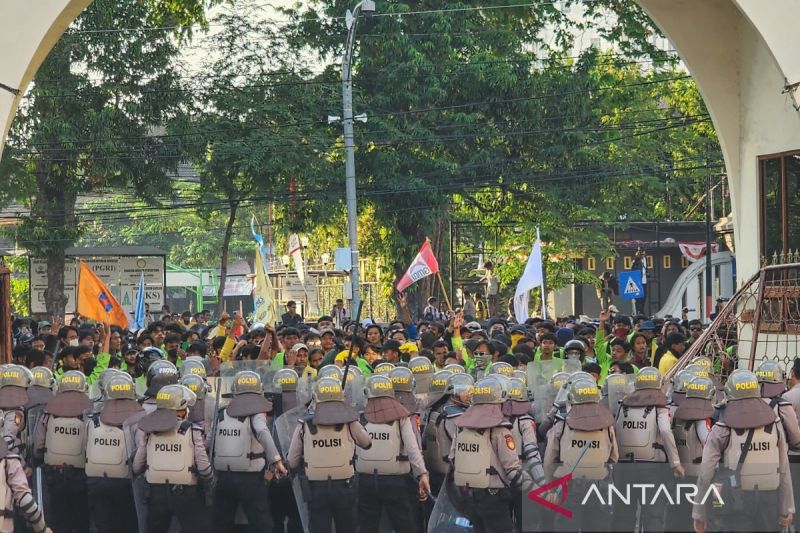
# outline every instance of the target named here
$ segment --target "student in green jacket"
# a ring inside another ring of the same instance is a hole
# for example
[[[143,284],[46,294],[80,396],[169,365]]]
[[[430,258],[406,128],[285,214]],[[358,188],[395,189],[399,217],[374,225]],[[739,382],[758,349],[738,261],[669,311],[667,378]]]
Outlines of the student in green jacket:
[[[77,346],[70,346],[62,350],[56,363],[57,368],[53,375],[55,379],[60,378],[66,371],[73,370],[77,370],[83,372],[86,377],[87,386],[93,384],[98,380],[101,373],[108,368],[111,357],[109,353],[110,335],[110,328],[108,324],[103,324],[99,330],[99,340],[101,347],[97,357],[93,357],[92,347],[85,344]]]

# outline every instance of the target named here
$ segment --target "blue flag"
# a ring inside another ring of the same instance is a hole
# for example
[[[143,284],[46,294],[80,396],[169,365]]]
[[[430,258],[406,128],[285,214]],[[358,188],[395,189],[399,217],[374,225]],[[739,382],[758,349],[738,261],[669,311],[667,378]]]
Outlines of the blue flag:
[[[145,306],[145,288],[144,275],[142,271],[139,285],[135,309],[134,312],[134,320],[132,329],[137,330],[142,329],[146,327]]]

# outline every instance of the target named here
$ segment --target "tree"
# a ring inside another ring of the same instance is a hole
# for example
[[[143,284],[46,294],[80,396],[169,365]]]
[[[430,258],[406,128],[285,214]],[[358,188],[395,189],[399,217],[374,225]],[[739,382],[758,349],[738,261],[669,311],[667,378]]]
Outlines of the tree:
[[[221,306],[227,270],[229,245],[234,234],[234,226],[241,209],[287,192],[296,177],[309,174],[314,165],[313,148],[320,144],[318,122],[308,118],[320,115],[319,90],[305,81],[309,75],[286,50],[286,46],[278,28],[264,21],[265,14],[251,2],[240,2],[235,10],[227,10],[214,19],[214,24],[223,28],[210,39],[209,46],[216,52],[201,65],[203,83],[197,86],[192,111],[186,123],[177,123],[172,131],[183,138],[199,177],[203,201],[218,200],[218,205],[200,210],[201,217],[222,211],[228,215],[221,250],[219,301]]]
[[[382,248],[399,276],[426,235],[437,239],[446,220],[461,216],[490,225],[503,220],[517,220],[526,231],[505,236],[500,248],[532,244],[534,227],[542,226],[545,238],[559,245],[548,254],[561,259],[550,268],[553,285],[590,280],[574,268],[574,256],[609,249],[603,234],[578,222],[602,223],[628,217],[632,219],[664,213],[665,186],[680,168],[696,166],[698,153],[716,160],[715,138],[700,98],[681,100],[677,90],[697,96],[685,73],[675,68],[676,56],[655,48],[648,40],[656,33],[638,7],[618,2],[608,11],[600,4],[576,0],[561,8],[550,1],[510,9],[505,2],[398,2],[381,4],[380,16],[361,27],[355,72],[356,112],[367,112],[370,123],[357,129],[357,175],[361,204],[373,204],[378,222],[388,230]],[[299,50],[311,49],[334,62],[318,78],[319,82],[337,80],[342,42],[341,14],[351,3],[340,0],[318,0],[309,7],[290,11],[292,43]],[[576,36],[587,29],[600,30],[615,51],[605,54],[592,49],[577,52]],[[499,271],[507,283],[519,274],[526,254],[500,252],[507,267]],[[697,173],[688,170],[679,187],[692,197],[697,191]],[[581,4],[587,16],[576,21],[565,8]],[[338,150],[331,155],[341,164]]]
[[[47,313],[52,316],[62,316],[65,311],[64,276],[65,250],[80,237],[82,230],[78,198],[90,193],[131,188],[150,202],[155,202],[169,191],[168,171],[174,169],[180,155],[163,153],[163,139],[157,135],[157,130],[175,116],[183,94],[178,90],[180,79],[175,63],[179,48],[175,33],[168,31],[146,31],[149,26],[174,23],[177,35],[190,35],[191,24],[204,22],[204,7],[212,3],[204,0],[180,0],[175,2],[123,0],[96,0],[70,27],[40,68],[15,124],[6,158],[15,158],[17,163],[3,165],[10,178],[23,183],[21,199],[27,203],[30,213],[22,218],[15,232],[19,243],[33,255],[47,258],[48,288],[45,294]]]

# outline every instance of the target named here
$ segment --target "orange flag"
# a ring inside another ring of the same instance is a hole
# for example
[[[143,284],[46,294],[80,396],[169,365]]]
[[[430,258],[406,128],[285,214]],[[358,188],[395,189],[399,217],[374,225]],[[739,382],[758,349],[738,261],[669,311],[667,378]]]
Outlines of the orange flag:
[[[85,262],[81,260],[77,296],[77,312],[84,317],[98,321],[116,325],[126,329],[129,323],[127,314],[106,285],[97,276]]]

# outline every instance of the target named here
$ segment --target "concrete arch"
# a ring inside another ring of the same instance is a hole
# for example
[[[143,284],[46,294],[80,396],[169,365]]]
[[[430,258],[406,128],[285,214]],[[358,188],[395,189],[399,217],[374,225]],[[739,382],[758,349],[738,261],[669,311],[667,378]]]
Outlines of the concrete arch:
[[[91,0],[11,0],[3,0],[0,4],[0,50],[4,51],[0,66],[0,156],[11,123],[24,93],[39,67],[60,37],[77,16],[90,4]]]
[[[800,81],[800,58],[796,53],[800,40],[800,36],[791,26],[800,16],[800,0],[779,0],[768,4],[755,0],[636,0],[671,41],[696,81],[716,127],[726,164],[734,216],[738,279],[746,280],[760,267],[760,246],[758,156],[800,150],[800,116],[794,106],[793,96],[784,91],[787,82]]]

